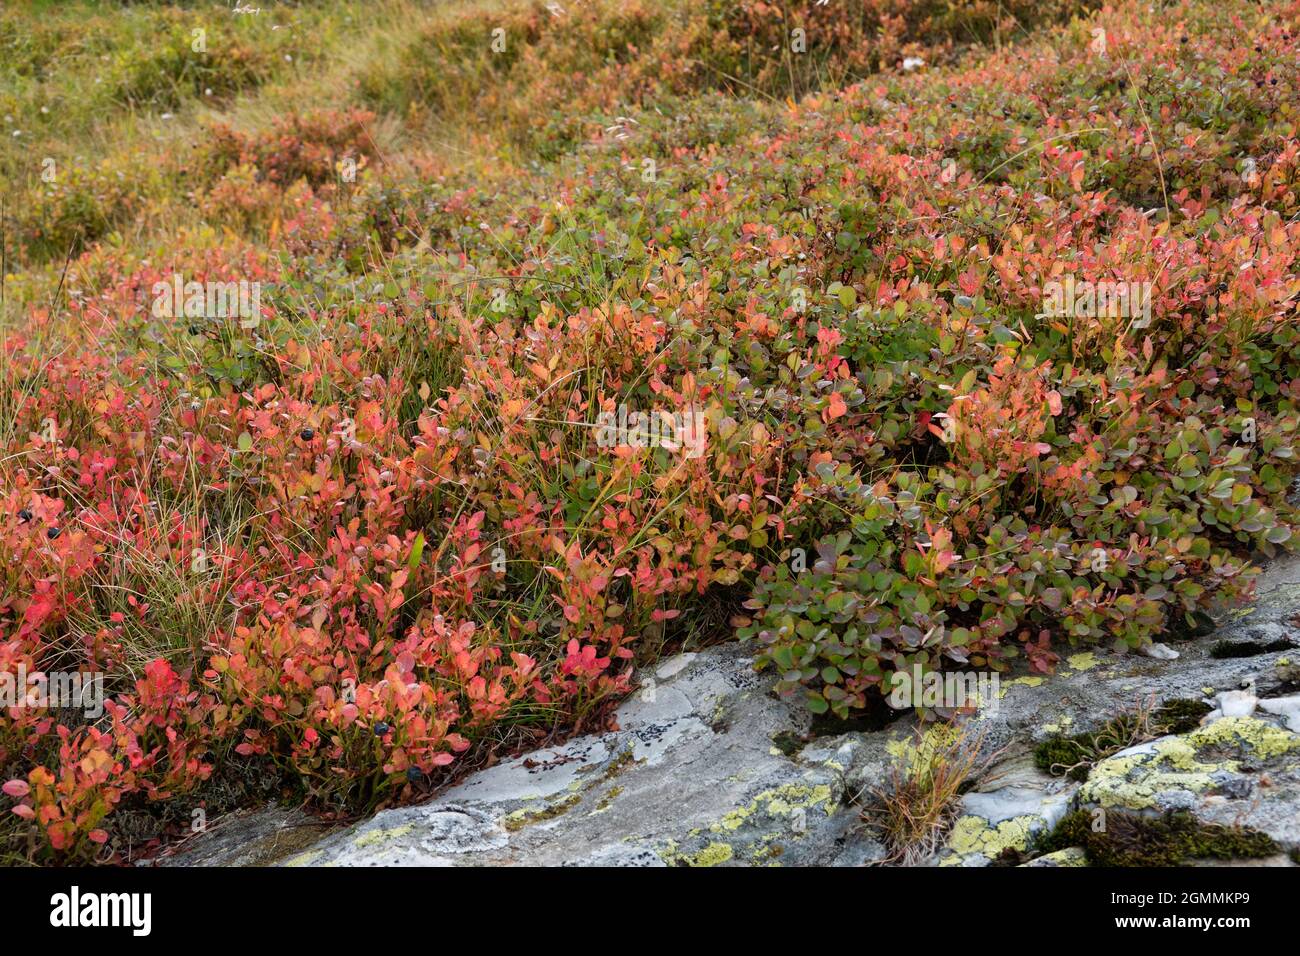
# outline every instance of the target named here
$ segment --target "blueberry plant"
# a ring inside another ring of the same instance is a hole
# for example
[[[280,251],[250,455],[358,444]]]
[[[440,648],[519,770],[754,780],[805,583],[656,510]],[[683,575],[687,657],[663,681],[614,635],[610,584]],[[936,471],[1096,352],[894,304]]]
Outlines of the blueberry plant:
[[[254,776],[323,813],[357,813],[422,797],[466,767],[562,732],[599,729],[656,653],[689,640],[747,640],[782,692],[841,717],[874,705],[896,671],[1026,667],[1046,675],[1075,647],[1127,653],[1198,621],[1220,602],[1249,599],[1260,561],[1295,546],[1300,373],[1299,16],[1295,4],[1181,0],[1153,20],[1144,4],[873,2],[846,18],[816,2],[730,4],[408,5],[405,21],[309,4],[206,33],[205,53],[185,42],[205,14],[142,5],[83,34],[66,16],[0,11],[7,120],[0,169],[17,184],[4,217],[6,267],[0,381],[0,673],[101,673],[102,714],[10,703],[0,708],[1,852],[7,860],[129,862],[178,834],[171,819]],[[598,424],[628,408],[700,415],[704,444],[601,442]],[[175,280],[205,288],[258,282],[260,307],[250,314],[152,306]],[[1045,308],[1051,284],[1136,284],[1151,291],[1146,309]],[[142,837],[125,824],[151,812],[163,822]]]

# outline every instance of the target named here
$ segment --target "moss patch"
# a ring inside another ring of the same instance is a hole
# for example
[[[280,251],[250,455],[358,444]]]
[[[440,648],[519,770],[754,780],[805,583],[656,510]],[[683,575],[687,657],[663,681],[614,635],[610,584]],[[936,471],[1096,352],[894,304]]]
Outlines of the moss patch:
[[[1278,639],[1270,642],[1256,641],[1234,641],[1222,640],[1213,645],[1209,653],[1212,658],[1219,659],[1230,659],[1241,658],[1274,652],[1294,649],[1296,645],[1291,641],[1286,639]]]
[[[1176,699],[1164,703],[1148,718],[1144,728],[1141,716],[1136,714],[1122,714],[1097,730],[1068,736],[1056,734],[1037,746],[1034,755],[1036,767],[1045,772],[1079,781],[1086,779],[1092,766],[1109,756],[1145,739],[1188,732],[1198,726],[1200,719],[1213,709],[1202,700]]]
[[[778,751],[786,757],[793,757],[801,751],[804,744],[797,735],[789,731],[783,731],[773,736],[772,741]]]
[[[1089,865],[1123,867],[1156,867],[1179,866],[1193,859],[1234,859],[1268,857],[1278,852],[1277,844],[1265,834],[1250,829],[1200,823],[1189,813],[1180,810],[1157,817],[1111,810],[1104,815],[1104,829],[1093,829],[1093,814],[1080,810],[1066,815],[1052,832],[1040,841],[1038,848],[1045,853],[1053,853],[1072,847],[1082,847]]]

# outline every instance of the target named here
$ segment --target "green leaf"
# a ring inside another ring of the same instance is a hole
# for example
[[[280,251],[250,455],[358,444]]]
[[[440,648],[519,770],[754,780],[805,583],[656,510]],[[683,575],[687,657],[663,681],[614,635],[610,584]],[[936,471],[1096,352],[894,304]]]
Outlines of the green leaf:
[[[1266,535],[1266,540],[1274,544],[1280,544],[1284,543],[1290,539],[1292,535],[1291,531],[1288,527],[1281,525],[1270,528]]]
[[[407,569],[410,575],[414,575],[416,569],[421,561],[425,546],[425,538],[422,531],[417,534],[413,543],[412,548],[407,560]]]

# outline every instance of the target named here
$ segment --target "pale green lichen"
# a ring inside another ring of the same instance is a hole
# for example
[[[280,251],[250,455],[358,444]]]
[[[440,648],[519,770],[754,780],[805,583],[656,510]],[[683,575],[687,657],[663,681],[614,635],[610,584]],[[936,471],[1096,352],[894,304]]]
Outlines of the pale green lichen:
[[[1088,867],[1086,852],[1082,847],[1070,847],[1045,854],[1026,864],[1023,866],[1050,867]]]
[[[960,728],[952,724],[935,724],[923,734],[920,740],[916,742],[914,734],[886,742],[886,751],[906,767],[922,765],[928,765],[933,762],[935,755],[946,752],[956,744],[962,733]]]
[[[1025,852],[1034,833],[1044,825],[1043,818],[1032,815],[1023,815],[999,822],[996,826],[979,816],[967,815],[956,820],[947,840],[947,848],[952,854],[946,854],[940,862],[941,866],[958,866],[973,855],[978,854],[992,860],[1008,849]]]
[[[556,801],[541,807],[526,807],[518,809],[506,815],[501,822],[505,829],[512,832],[519,830],[526,826],[561,815],[581,801],[581,795],[577,793],[570,793]]]
[[[1165,738],[1132,753],[1116,755],[1095,765],[1080,792],[1080,799],[1085,803],[1139,810],[1156,806],[1160,794],[1175,791],[1203,792],[1215,787],[1217,776],[1238,772],[1240,761],[1229,758],[1208,760],[1204,752],[1212,748],[1233,748],[1247,750],[1257,759],[1267,759],[1300,749],[1300,737],[1259,719],[1250,717],[1225,717],[1181,735]]]
[[[1196,749],[1180,738],[1169,738],[1148,751],[1112,757],[1095,765],[1080,792],[1080,799],[1086,803],[1097,803],[1104,807],[1146,808],[1155,805],[1158,794],[1177,790],[1199,792],[1209,789],[1214,785],[1213,773],[1236,770],[1235,763],[1230,761],[1217,764],[1196,761]],[[1161,766],[1167,761],[1173,769],[1165,769]]]
[[[749,848],[750,857],[753,863],[771,866],[778,866],[781,864],[776,860],[785,852],[782,844],[775,842],[780,834],[772,833],[762,837]]]
[[[1248,745],[1256,756],[1266,759],[1300,749],[1300,735],[1289,732],[1258,718],[1243,716],[1219,718],[1211,723],[1197,728],[1186,736],[1199,748],[1215,745],[1238,743]]]
[[[1073,723],[1073,717],[1068,714],[1062,714],[1056,722],[1042,725],[1041,730],[1049,734],[1058,733],[1064,733]]]
[[[1080,672],[1089,670],[1095,667],[1100,663],[1093,652],[1085,652],[1076,654],[1067,657],[1067,662],[1070,668]]]
[[[629,767],[636,762],[633,746],[629,745],[615,758],[603,772],[601,777],[602,781],[611,781],[621,774]]]
[[[1009,686],[1017,686],[1036,687],[1042,685],[1044,681],[1043,676],[1024,676],[1013,680],[1009,682]]]
[[[694,854],[682,854],[677,852],[677,843],[670,840],[666,846],[657,853],[668,866],[711,867],[730,861],[734,856],[734,850],[729,844],[720,842],[710,843]]]
[[[716,842],[708,845],[695,855],[688,865],[700,867],[711,867],[731,860],[733,856],[733,849],[730,845],[725,843]]]
[[[283,865],[287,867],[301,867],[308,866],[323,856],[323,852],[318,850],[312,850],[300,854],[293,857],[286,861]]]
[[[353,847],[357,849],[363,849],[375,846],[401,837],[415,829],[411,823],[387,829],[376,828],[359,835],[353,842]]]
[[[717,833],[734,831],[738,829],[761,808],[765,809],[768,815],[773,817],[788,816],[800,809],[807,810],[822,804],[828,816],[835,811],[830,787],[824,784],[813,786],[798,784],[786,784],[779,787],[761,792],[746,805],[731,811],[709,827],[711,831]]]

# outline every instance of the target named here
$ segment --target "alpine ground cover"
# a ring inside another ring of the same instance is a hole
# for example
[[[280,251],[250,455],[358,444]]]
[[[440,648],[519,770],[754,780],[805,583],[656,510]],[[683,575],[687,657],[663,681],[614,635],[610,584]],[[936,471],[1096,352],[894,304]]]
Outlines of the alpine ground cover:
[[[1249,599],[1258,562],[1294,544],[1300,229],[1300,3],[1006,4],[871,2],[857,15],[749,1],[732,4],[503,4],[269,7],[261,13],[148,4],[50,10],[24,3],[1,13],[5,268],[0,387],[0,673],[100,675],[103,711],[6,700],[0,730],[6,860],[129,862],[218,810],[267,795],[340,815],[419,798],[456,773],[558,733],[595,728],[664,648],[738,637],[813,711],[843,717],[878,704],[894,673],[964,668],[1048,672],[1079,647],[1131,653],[1198,623],[1216,604]],[[695,435],[646,427],[659,416],[701,424]],[[256,308],[230,295],[254,283]]]

